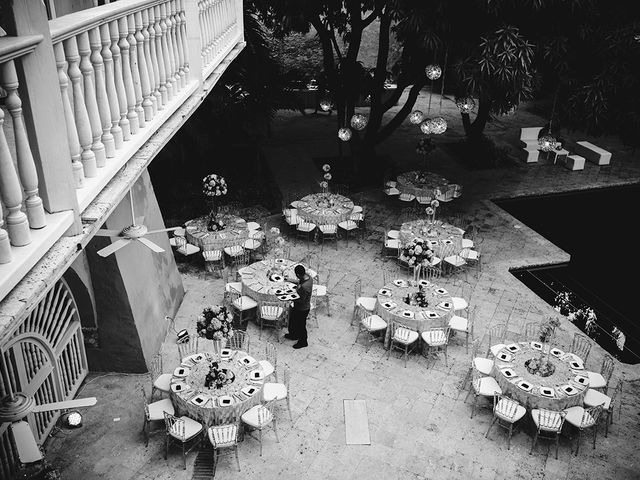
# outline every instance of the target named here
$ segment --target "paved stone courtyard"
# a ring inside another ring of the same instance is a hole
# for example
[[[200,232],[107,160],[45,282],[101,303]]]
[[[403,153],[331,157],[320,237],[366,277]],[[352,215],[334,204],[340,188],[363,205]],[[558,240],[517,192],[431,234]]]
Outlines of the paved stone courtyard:
[[[640,367],[616,363],[612,384],[624,379],[620,410],[616,410],[607,439],[600,428],[595,451],[585,437],[578,457],[574,456],[576,434],[566,425],[557,460],[551,442],[541,442],[529,456],[532,437],[528,415],[514,435],[508,451],[506,431],[496,427],[484,438],[492,416],[488,400],[471,420],[471,397],[465,402],[467,390],[463,383],[470,361],[461,335],[451,339],[447,366],[441,354],[435,361],[413,353],[404,369],[400,352],[388,353],[381,344],[354,343],[358,328],[350,325],[355,281],[361,278],[364,294],[373,296],[383,283],[383,271],[393,271],[396,263],[379,255],[384,226],[397,224],[401,207],[374,187],[361,193],[367,217],[367,232],[359,242],[340,240],[338,249],[291,238],[293,259],[302,259],[309,250],[319,255],[321,281],[329,277],[331,316],[322,307],[317,313],[317,327],[310,321],[309,347],[295,351],[286,339],[278,344],[278,370],[287,365],[291,371],[292,423],[283,404],[277,409],[279,444],[270,430],[263,436],[264,456],[259,458],[259,442],[247,436],[238,448],[242,472],[237,472],[233,457],[223,457],[216,471],[217,478],[268,479],[502,479],[639,479],[640,467],[636,454],[640,443]],[[583,172],[571,172],[555,164],[513,165],[499,170],[466,170],[440,150],[428,167],[464,184],[464,192],[455,207],[480,228],[482,269],[440,280],[442,286],[469,299],[476,307],[475,338],[483,339],[488,327],[504,321],[512,340],[518,340],[525,323],[557,313],[511,275],[509,268],[566,262],[569,255],[495,205],[490,199],[635,183],[640,179],[640,161],[628,150],[609,139],[597,139],[598,144],[613,151],[613,166],[607,169],[588,164]],[[59,433],[47,443],[48,458],[61,469],[64,479],[192,479],[197,453],[192,452],[183,471],[180,449],[173,447],[164,461],[164,432],[153,435],[146,449],[142,433],[143,407],[139,383],[150,389],[150,376],[94,373],[87,378],[79,396],[96,395],[99,404],[84,411],[84,428]],[[320,177],[310,158],[335,154],[335,143],[326,141],[335,135],[335,117],[280,114],[266,156],[283,193],[312,191]],[[176,329],[193,327],[195,318],[204,305],[222,303],[223,279],[206,276],[197,261],[180,261],[186,295],[176,320]],[[345,445],[343,399],[365,399],[372,445]],[[523,111],[507,121],[490,124],[489,134],[514,145],[520,126],[542,125],[543,120]],[[382,149],[410,167],[417,138],[415,131],[404,126]],[[269,329],[259,338],[257,325],[249,323],[251,353],[260,358],[266,340],[278,341]],[[169,332],[163,350],[166,371],[179,363],[173,332]],[[564,318],[555,342],[559,348],[567,348],[577,328]],[[459,135],[460,127],[448,101],[443,104],[450,126],[448,135]],[[604,350],[595,344],[587,363],[589,369],[598,371]],[[268,217],[269,225],[280,225],[279,217]]]

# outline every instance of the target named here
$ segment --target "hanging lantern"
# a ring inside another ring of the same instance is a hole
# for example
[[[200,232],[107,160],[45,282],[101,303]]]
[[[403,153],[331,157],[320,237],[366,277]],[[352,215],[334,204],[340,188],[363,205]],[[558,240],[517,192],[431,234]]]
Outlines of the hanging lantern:
[[[475,100],[471,97],[465,96],[463,97],[456,98],[455,102],[461,113],[467,114],[474,110],[476,105]]]
[[[439,116],[432,119],[430,123],[430,129],[431,133],[436,134],[441,134],[445,132],[447,128],[447,123],[445,119],[443,117]]]
[[[325,173],[324,175],[324,179],[328,181],[332,179],[332,175],[329,173]]]
[[[321,110],[325,112],[327,112],[332,109],[333,105],[331,101],[331,100],[324,98],[320,100],[319,105]]]
[[[350,123],[353,128],[358,131],[363,130],[366,126],[368,122],[368,120],[366,116],[361,114],[354,114],[351,119]]]
[[[429,64],[425,69],[425,73],[428,79],[431,80],[436,80],[441,77],[442,71],[442,70],[440,66],[436,64]]]
[[[329,172],[331,167],[330,166],[329,164],[324,164],[322,168],[324,172]]]
[[[424,120],[424,116],[423,112],[419,110],[414,110],[409,116],[409,120],[411,124],[419,124]]]
[[[538,140],[539,149],[545,152],[548,152],[554,150],[556,145],[556,138],[549,134],[540,137]]]
[[[430,134],[431,132],[431,119],[427,119],[429,118],[426,119],[420,123],[420,130],[425,134]]]
[[[350,129],[348,128],[340,128],[338,131],[338,137],[343,141],[348,141],[352,138],[352,133]]]

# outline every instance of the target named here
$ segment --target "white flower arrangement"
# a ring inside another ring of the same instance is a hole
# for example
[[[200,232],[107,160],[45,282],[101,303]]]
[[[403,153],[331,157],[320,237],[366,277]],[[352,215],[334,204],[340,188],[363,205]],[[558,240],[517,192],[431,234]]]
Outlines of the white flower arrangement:
[[[233,319],[233,315],[225,306],[213,305],[204,308],[197,321],[197,331],[199,336],[209,339],[220,340],[233,336],[233,329],[232,325]]]
[[[222,176],[215,174],[209,174],[203,178],[203,188],[202,190],[205,195],[212,197],[226,195],[227,191],[227,187],[226,180]]]

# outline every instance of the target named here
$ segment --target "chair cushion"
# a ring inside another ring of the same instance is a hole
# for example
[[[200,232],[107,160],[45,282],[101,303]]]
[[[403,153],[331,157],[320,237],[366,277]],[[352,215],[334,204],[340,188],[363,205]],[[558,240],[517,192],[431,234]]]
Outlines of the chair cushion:
[[[300,219],[299,219],[298,215],[293,213],[285,217],[285,220],[287,224],[292,225],[296,225],[298,224]]]
[[[261,228],[260,224],[256,222],[250,221],[251,222],[247,222],[247,229],[250,230],[257,230]]]
[[[181,433],[178,427],[179,423],[175,423],[169,433],[173,437],[180,440],[187,441],[191,439],[200,433],[204,429],[203,425],[196,421],[186,416],[183,416],[179,419],[184,421],[184,438],[181,437]]]
[[[225,290],[226,292],[230,292],[232,288],[237,291],[240,292],[242,288],[242,283],[240,282],[230,282],[225,284]]]
[[[261,360],[258,362],[261,367],[262,368],[264,377],[270,376],[271,375],[275,372],[275,368],[274,367],[269,361],[265,360]]]
[[[257,302],[251,298],[245,295],[243,295],[233,301],[233,305],[239,310],[244,311],[249,310],[258,306]]]
[[[263,385],[262,395],[263,401],[280,400],[287,398],[287,388],[285,384],[279,383],[274,383],[268,382]]]
[[[323,234],[335,234],[337,231],[337,225],[333,224],[329,225],[321,225],[318,227]]]
[[[408,345],[418,340],[419,336],[418,332],[405,328],[400,327],[395,330],[393,335],[392,340],[396,342]]]
[[[320,297],[321,296],[326,296],[327,294],[327,289],[326,285],[313,285],[313,295]]]
[[[579,428],[587,428],[591,426],[595,423],[595,419],[587,412],[585,416],[585,409],[580,406],[576,406],[565,409],[566,414],[565,421]],[[584,424],[583,421],[583,416],[584,418]]]
[[[369,316],[362,319],[361,322],[367,329],[372,332],[376,331],[385,330],[387,327],[387,323],[379,316],[374,314]]]
[[[355,212],[350,215],[350,219],[357,222],[362,221],[364,218],[364,214],[360,212]]]
[[[431,346],[441,346],[447,344],[447,338],[443,330],[429,330],[421,333],[421,335],[424,342]]]
[[[244,249],[241,245],[232,245],[234,246],[225,247],[224,250],[229,256],[237,256],[243,253]]]
[[[463,298],[454,296],[453,298],[452,296],[453,309],[454,311],[459,310],[463,310],[467,308],[468,306],[468,302]]]
[[[357,223],[353,220],[350,219],[339,223],[338,226],[343,229],[348,231],[353,230],[357,228]]]
[[[394,229],[387,231],[387,237],[391,239],[399,239],[400,232],[397,230],[392,230]]]
[[[444,258],[444,261],[456,267],[458,267],[462,266],[466,264],[466,260],[459,255],[455,254],[457,255],[454,255],[448,256]]]
[[[366,297],[362,296],[357,298],[356,303],[358,305],[365,309],[366,310],[371,311],[375,310],[376,298],[372,297]]]
[[[260,314],[263,319],[270,320],[276,320],[282,315],[284,311],[283,307],[275,305],[263,305],[260,310]]]
[[[207,433],[211,445],[215,448],[221,447],[222,448],[235,445],[237,443],[238,427],[234,423],[229,425],[212,426],[208,428]]]
[[[390,180],[388,181],[386,181],[385,184],[386,187],[396,187],[397,183],[396,181]]]
[[[456,330],[462,332],[467,332],[468,326],[468,319],[465,318],[460,316],[456,315],[452,316],[449,322],[449,326],[451,329]]]
[[[478,252],[469,248],[465,248],[460,252],[460,256],[464,259],[469,261],[469,260],[473,261],[478,260],[479,256]]]
[[[262,405],[256,405],[245,412],[241,417],[242,421],[248,425],[254,428],[260,429],[271,422],[273,419],[271,412],[267,408]],[[259,418],[259,414],[261,411],[263,421],[264,422],[260,423]]]
[[[509,422],[513,423],[521,419],[526,413],[526,408],[523,406],[512,400],[501,398],[496,405],[494,411],[495,415],[501,419]],[[513,408],[512,407],[513,404],[517,404],[515,407],[515,412],[512,412]]]
[[[168,373],[163,373],[156,378],[153,384],[154,387],[159,390],[165,392],[169,392],[172,378],[172,374]]]
[[[558,432],[562,425],[562,418],[560,414],[555,412],[551,417],[546,425],[541,425],[540,418],[540,410],[536,409],[531,409],[531,416],[536,426],[540,428],[540,430],[550,432]]]
[[[593,389],[604,388],[607,384],[605,379],[600,373],[588,371],[586,373],[589,379],[589,387]]]
[[[497,344],[490,347],[490,352],[491,350],[492,355],[496,356],[505,346],[505,344],[499,343],[501,344]]]
[[[416,197],[412,194],[403,193],[399,195],[399,200],[407,202],[410,202],[414,200],[415,198]]]
[[[394,249],[399,249],[400,247],[400,241],[396,239],[386,239],[385,242],[385,248]]]
[[[463,238],[462,241],[461,245],[463,249],[466,248],[473,248],[474,244],[473,240]]]
[[[352,213],[359,213],[363,212],[363,210],[362,206],[358,205],[355,205],[352,211]]]
[[[174,415],[175,411],[171,399],[167,398],[148,404],[149,417],[149,421],[164,420],[164,412]]]
[[[203,257],[205,261],[219,261],[222,257],[222,251],[220,250],[206,250],[202,252]]]
[[[397,188],[393,187],[389,187],[384,189],[384,193],[389,196],[393,196],[401,194],[400,193],[400,192]]]
[[[597,390],[589,388],[586,393],[584,397],[583,402],[587,407],[593,407],[599,405],[603,405],[603,409],[606,411],[609,410],[612,398]]]
[[[297,229],[298,231],[307,232],[307,233],[312,231],[316,228],[316,224],[308,222],[302,222],[297,225]]]
[[[432,200],[432,198],[431,197],[423,196],[417,196],[416,198],[417,202],[424,205],[429,204]]]
[[[196,246],[189,243],[186,243],[186,244],[176,249],[176,253],[177,252],[183,255],[188,256],[199,252],[200,248]]]
[[[501,394],[502,391],[496,380],[492,377],[487,376],[481,377],[473,381],[473,387],[477,395],[486,396],[493,396],[496,394]]]
[[[494,365],[494,361],[483,357],[477,357],[473,359],[473,365],[476,370],[480,373],[486,375],[490,375],[493,369]]]

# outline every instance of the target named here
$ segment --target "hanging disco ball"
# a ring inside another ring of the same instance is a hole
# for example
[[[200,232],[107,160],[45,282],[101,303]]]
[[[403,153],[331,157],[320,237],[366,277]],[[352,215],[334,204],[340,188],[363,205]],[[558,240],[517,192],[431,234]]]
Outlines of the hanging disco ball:
[[[441,77],[442,71],[442,70],[440,66],[436,64],[429,64],[425,69],[425,73],[428,79],[431,80],[436,80]]]
[[[361,114],[354,114],[351,119],[350,123],[353,128],[358,131],[363,130],[366,126],[368,122],[368,120],[366,116]]]
[[[447,128],[447,124],[446,120],[442,117],[436,117],[430,121],[430,127],[431,133],[436,134],[441,134],[445,132]]]
[[[419,110],[415,110],[409,115],[409,119],[410,123],[415,124],[419,124],[423,121],[424,117],[424,113]]]
[[[475,101],[472,97],[464,96],[465,97],[460,97],[455,100],[456,105],[459,109],[461,113],[467,114],[474,110],[476,105]]]
[[[343,141],[348,141],[352,138],[352,133],[350,129],[348,128],[340,128],[338,131],[338,137]]]
[[[547,134],[542,136],[538,140],[539,149],[545,152],[548,152],[554,150],[556,145],[556,138],[551,135]]]
[[[420,130],[425,134],[430,134],[431,132],[431,119],[427,119],[429,118],[426,119],[420,123]]]
[[[333,106],[331,100],[324,98],[326,99],[322,99],[319,103],[320,109],[325,112],[327,112],[332,109]]]

